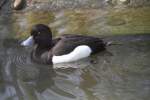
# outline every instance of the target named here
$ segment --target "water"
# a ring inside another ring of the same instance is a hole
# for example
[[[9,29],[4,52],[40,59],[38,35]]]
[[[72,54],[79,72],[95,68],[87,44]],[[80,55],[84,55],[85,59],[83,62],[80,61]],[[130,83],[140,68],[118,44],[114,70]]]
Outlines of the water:
[[[66,11],[53,12],[45,11],[39,12],[35,11],[27,12],[6,13],[0,16],[0,79],[0,100],[147,100],[150,98],[149,93],[150,95],[150,64],[149,60],[150,56],[150,34],[123,35],[110,35],[109,31],[104,30],[110,28],[103,22],[107,19],[103,18],[106,12],[100,14],[100,12],[97,14],[92,10],[92,14],[88,14],[91,10],[81,11],[83,10]],[[38,23],[43,23],[47,24],[52,27],[55,36],[65,33],[74,33],[87,34],[99,36],[103,35],[105,41],[113,41],[114,43],[118,43],[118,45],[114,45],[107,47],[107,51],[102,52],[98,54],[82,60],[75,62],[63,64],[51,65],[45,65],[33,63],[30,58],[30,53],[32,48],[24,48],[19,45],[22,39],[29,35],[28,33],[32,25]],[[68,69],[58,68],[64,66]],[[122,24],[117,26],[112,24],[117,27],[120,26],[122,27]],[[93,13],[97,15],[92,17]],[[104,26],[99,29],[97,29],[101,26]],[[149,23],[145,25],[148,27]],[[137,30],[143,29],[143,23],[142,28]]]

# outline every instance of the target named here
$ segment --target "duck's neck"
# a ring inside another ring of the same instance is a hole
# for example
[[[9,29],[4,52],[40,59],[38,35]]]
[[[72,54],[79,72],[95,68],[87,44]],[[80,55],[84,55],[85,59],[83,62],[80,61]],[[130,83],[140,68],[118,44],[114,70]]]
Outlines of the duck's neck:
[[[33,51],[32,54],[32,59],[36,62],[47,64],[51,63],[51,60],[50,62],[48,54],[52,47],[51,45],[46,47],[44,46],[36,46]]]
[[[51,48],[51,46],[47,47],[42,46],[44,47],[41,46],[37,46],[35,50],[36,57],[37,56],[41,56],[44,52],[48,52]]]

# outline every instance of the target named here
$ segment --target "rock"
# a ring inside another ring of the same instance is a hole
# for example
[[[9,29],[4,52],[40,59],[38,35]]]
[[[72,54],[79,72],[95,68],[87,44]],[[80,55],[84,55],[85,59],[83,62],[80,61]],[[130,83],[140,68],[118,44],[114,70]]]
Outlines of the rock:
[[[126,0],[118,0],[122,2],[128,1]]]
[[[148,6],[150,5],[150,0],[130,0],[130,6],[135,7]]]
[[[108,4],[112,5],[117,6],[121,4],[122,6],[122,4],[131,6],[132,7],[145,6],[149,6],[150,4],[150,0],[105,0]]]
[[[13,5],[13,9],[16,10],[21,10],[26,7],[26,0],[14,0]]]

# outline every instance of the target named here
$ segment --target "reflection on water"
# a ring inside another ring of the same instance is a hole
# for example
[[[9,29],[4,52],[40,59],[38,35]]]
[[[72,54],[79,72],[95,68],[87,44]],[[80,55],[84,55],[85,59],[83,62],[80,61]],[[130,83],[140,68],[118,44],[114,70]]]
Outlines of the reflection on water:
[[[89,33],[94,30],[94,34],[97,34],[96,30],[100,26],[104,25],[103,20],[99,14],[93,16],[94,12],[90,15],[88,11],[83,12],[87,14],[84,14],[77,10],[75,15],[70,12],[55,12],[51,15],[47,14],[43,18],[42,13],[43,12],[35,13],[22,14],[22,16],[29,16],[27,17],[21,17],[21,15],[12,15],[0,16],[0,72],[0,99],[3,100],[148,100],[150,97],[150,70],[149,66],[150,64],[149,60],[150,56],[150,35],[136,35],[108,36],[103,39],[109,41],[113,41],[120,44],[107,47],[107,51],[102,52],[98,54],[83,60],[71,63],[53,65],[43,65],[37,64],[32,62],[30,58],[30,53],[32,48],[24,48],[20,46],[20,38],[16,38],[16,37],[24,35],[25,33],[20,34],[20,32],[24,32],[28,26],[30,27],[29,23],[34,24],[39,22],[49,24],[47,21],[51,21],[50,25],[52,28],[52,30],[58,34],[73,32],[85,33],[85,32]],[[39,21],[31,17],[38,15],[38,19],[42,19]],[[66,69],[60,68],[58,67],[67,66],[69,67]],[[95,19],[100,19],[95,26],[94,24],[98,20]],[[98,24],[102,19],[102,24]],[[91,29],[87,28],[91,25]],[[53,70],[53,67],[58,68]],[[19,27],[18,31],[17,23]]]
[[[102,100],[129,100],[134,99],[139,100],[148,99],[150,91],[150,73],[149,75],[150,70],[149,66],[150,50],[150,35],[140,35],[138,36],[129,36],[113,37],[109,37],[108,40],[117,40],[122,42],[122,45],[114,45],[107,48],[110,53],[106,52],[99,53],[99,54],[83,60],[76,62],[65,64],[59,64],[53,66],[69,66],[75,68],[61,69],[53,69],[51,65],[41,65],[31,62],[30,57],[30,50],[17,46],[18,41],[12,40],[3,40],[3,44],[1,46],[1,52],[0,56],[1,60],[1,65],[0,97],[4,99],[1,100],[11,99],[12,100],[52,100]],[[132,39],[132,41],[129,40]]]

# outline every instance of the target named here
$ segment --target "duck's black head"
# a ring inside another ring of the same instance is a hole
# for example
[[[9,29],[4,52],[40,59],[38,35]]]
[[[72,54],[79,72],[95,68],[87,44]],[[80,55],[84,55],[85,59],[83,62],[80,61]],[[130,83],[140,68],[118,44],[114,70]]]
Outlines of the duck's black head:
[[[23,41],[21,45],[25,46],[29,46],[35,44],[41,47],[50,47],[52,42],[52,33],[49,27],[43,24],[36,24],[38,25],[34,25],[31,30],[30,34],[31,36],[27,39],[24,41]]]
[[[30,32],[30,37],[21,43],[22,46],[31,46],[36,45],[34,49],[32,50],[31,57],[33,61],[40,63],[44,63],[48,64],[51,63],[51,59],[50,61],[49,58],[52,59],[48,56],[47,52],[48,54],[48,52],[52,47],[52,33],[49,27],[43,24],[37,24],[33,26]]]
[[[38,25],[33,26],[31,30],[31,36],[33,36],[34,42],[36,44],[39,46],[45,46],[43,47],[50,46],[51,45],[52,39],[52,33],[49,27],[45,25],[41,24],[36,24]]]

